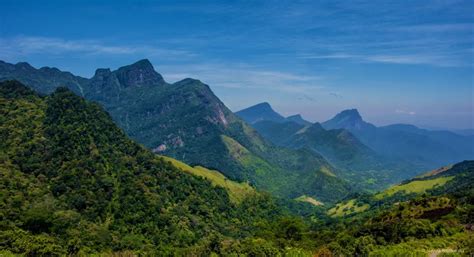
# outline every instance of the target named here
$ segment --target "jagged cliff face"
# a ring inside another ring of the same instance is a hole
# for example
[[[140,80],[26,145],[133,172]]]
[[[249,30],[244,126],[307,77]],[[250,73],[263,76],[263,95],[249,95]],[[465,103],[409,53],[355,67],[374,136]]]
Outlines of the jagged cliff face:
[[[167,85],[162,76],[155,71],[151,63],[147,60],[142,60],[133,64],[122,67],[115,71],[108,69],[101,68],[96,70],[95,75],[90,79],[85,87],[87,91],[87,96],[98,101],[105,101],[108,99],[109,101],[118,100],[123,91],[130,88],[143,87],[155,87]]]
[[[219,99],[214,95],[208,86],[198,80],[192,79],[187,79],[171,84],[166,83],[161,75],[156,72],[149,60],[142,60],[133,64],[122,67],[114,71],[107,69],[98,69],[86,86],[88,98],[102,103],[119,125],[126,130],[132,138],[145,145],[157,153],[169,155],[191,163],[213,166],[216,158],[202,158],[203,153],[195,148],[205,147],[212,152],[211,147],[218,149],[224,153],[223,144],[219,145],[221,134],[225,134],[229,124],[238,121]]]
[[[165,85],[166,83],[161,75],[155,71],[152,65],[148,60],[144,59],[133,64],[119,68],[118,70],[114,72],[121,85],[125,87],[131,87],[154,86],[158,86]]]
[[[114,73],[112,73],[110,69],[97,69],[93,78],[88,82],[87,87],[87,91],[85,96],[90,99],[101,102],[106,100],[115,98],[119,100],[121,89],[120,83]]]
[[[212,92],[209,87],[198,80],[190,79],[185,79],[171,85],[165,82],[162,76],[157,72],[149,61],[145,59],[113,71],[107,68],[97,69],[93,77],[89,79],[79,77],[67,72],[63,72],[55,68],[47,68],[36,69],[26,63],[10,64],[0,61],[0,80],[16,79],[43,93],[51,93],[56,87],[65,86],[77,93],[102,104],[121,127],[127,131],[132,138],[158,152],[179,156],[185,160],[195,162],[190,151],[186,154],[180,151],[185,145],[190,146],[195,143],[202,145],[210,144],[205,140],[210,135],[218,133],[217,137],[224,132],[229,125],[237,120],[225,106]]]

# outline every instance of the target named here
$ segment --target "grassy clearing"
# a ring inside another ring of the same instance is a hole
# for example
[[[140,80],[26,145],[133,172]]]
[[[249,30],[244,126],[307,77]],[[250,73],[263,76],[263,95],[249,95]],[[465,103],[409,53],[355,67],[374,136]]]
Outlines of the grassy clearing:
[[[332,172],[325,166],[324,166],[322,167],[321,167],[320,171],[325,174],[329,176],[336,177],[336,175]]]
[[[309,196],[303,195],[295,199],[297,201],[306,202],[311,204],[315,206],[320,206],[324,205],[323,203]]]
[[[356,213],[362,212],[366,210],[370,207],[369,204],[358,205],[356,202],[356,199],[351,199],[351,200],[337,204],[336,206],[328,210],[327,214],[333,217],[340,217]]]
[[[380,200],[386,197],[389,197],[399,192],[404,192],[405,194],[414,193],[421,194],[432,188],[443,185],[454,178],[454,175],[449,177],[439,177],[434,179],[426,180],[417,180],[404,184],[397,185],[390,188],[382,192],[375,195],[375,198]]]
[[[248,196],[257,192],[249,184],[244,182],[240,183],[227,179],[224,175],[217,171],[208,169],[200,166],[192,167],[182,162],[172,158],[164,156],[160,156],[167,161],[169,161],[175,166],[188,173],[208,179],[214,186],[218,186],[222,187],[228,191],[229,195],[231,201],[235,203],[239,203]]]

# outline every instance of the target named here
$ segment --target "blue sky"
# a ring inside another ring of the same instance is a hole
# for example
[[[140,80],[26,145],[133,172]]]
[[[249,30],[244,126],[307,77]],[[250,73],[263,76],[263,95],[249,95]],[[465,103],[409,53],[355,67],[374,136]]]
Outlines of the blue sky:
[[[53,66],[90,78],[98,67],[116,68],[147,57],[168,82],[172,82],[188,77],[197,78],[208,84],[230,109],[235,111],[262,101],[269,101],[276,110],[285,115],[300,113],[310,121],[324,121],[345,108],[358,108],[365,119],[379,125],[395,123],[410,123],[422,126],[449,128],[474,128],[474,65],[474,1],[403,1],[166,1],[40,1],[2,0],[0,4],[0,59],[9,62],[27,61],[36,67]]]

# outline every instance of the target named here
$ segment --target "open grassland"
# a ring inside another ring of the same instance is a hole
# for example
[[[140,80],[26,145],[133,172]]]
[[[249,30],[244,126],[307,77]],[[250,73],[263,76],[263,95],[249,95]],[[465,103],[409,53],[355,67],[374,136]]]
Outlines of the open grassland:
[[[362,212],[366,210],[370,207],[368,204],[361,204],[363,205],[356,204],[356,199],[351,199],[351,200],[337,204],[336,206],[328,210],[327,214],[333,217],[340,217],[356,213]]]
[[[320,206],[324,205],[323,203],[309,196],[303,195],[295,199],[296,201],[305,202],[309,203],[315,206]]]
[[[240,183],[227,179],[224,175],[217,171],[208,169],[200,166],[192,167],[182,162],[172,158],[164,156],[161,157],[170,162],[175,166],[186,172],[209,180],[214,186],[218,186],[222,187],[228,191],[230,199],[235,203],[239,203],[248,196],[257,192],[249,184],[244,182]]]
[[[421,194],[432,188],[443,185],[454,178],[454,175],[449,177],[441,177],[433,179],[427,180],[415,180],[408,183],[394,186],[382,192],[375,195],[375,198],[379,200],[384,198],[389,197],[399,192],[403,192],[406,194],[414,193]]]

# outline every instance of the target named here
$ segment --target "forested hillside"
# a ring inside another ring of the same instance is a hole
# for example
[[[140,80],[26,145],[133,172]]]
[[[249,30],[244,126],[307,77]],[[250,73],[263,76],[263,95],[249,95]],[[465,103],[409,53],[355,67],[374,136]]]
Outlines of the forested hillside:
[[[376,256],[425,256],[437,253],[443,256],[470,256],[474,254],[474,236],[473,232],[474,214],[474,161],[465,161],[449,167],[430,172],[421,177],[414,178],[374,195],[362,195],[337,205],[327,212],[340,221],[332,225],[340,231],[333,234],[336,239],[326,245],[327,249],[333,253],[338,253],[349,256],[354,254]]]
[[[166,160],[128,139],[122,131],[116,127],[109,115],[97,104],[87,102],[65,88],[59,88],[49,96],[40,96],[14,80],[0,84],[0,133],[2,137],[0,144],[0,248],[12,253],[21,253],[30,256],[43,256],[131,251],[129,253],[157,255],[195,253],[207,255],[212,251],[218,251],[222,240],[228,240],[228,251],[251,251],[251,247],[239,249],[239,241],[256,233],[256,223],[267,224],[278,217],[281,213],[270,198],[261,194],[253,194],[241,199],[239,204],[231,201],[225,188],[213,186],[208,180],[184,172]]]
[[[218,173],[197,167],[193,168],[175,160],[158,156],[127,138],[100,106],[86,101],[65,88],[60,88],[48,96],[41,96],[16,81],[8,81],[0,84],[0,133],[3,139],[0,143],[0,254],[8,256],[23,254],[30,256],[51,256],[103,254],[111,256],[120,254],[132,256],[145,255],[205,256],[216,254],[235,256],[382,256],[414,254],[422,257],[434,251],[444,251],[459,254],[472,254],[473,194],[473,161],[465,162],[431,172],[374,195],[360,195],[334,206],[316,206],[282,199],[278,200],[253,190],[247,185],[228,181]],[[418,189],[418,182],[423,182],[424,189]],[[290,212],[304,217],[290,216]],[[442,182],[430,183],[440,178]]]

